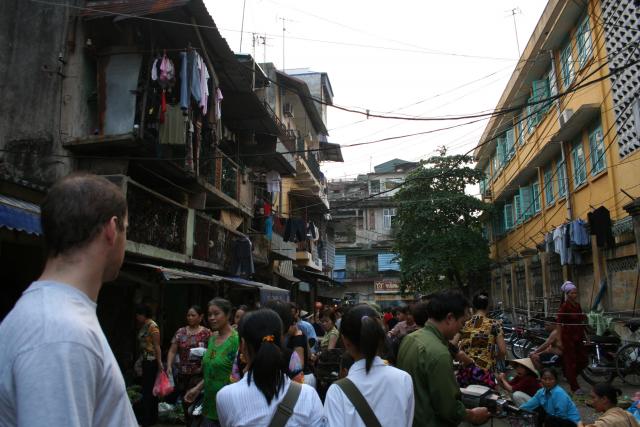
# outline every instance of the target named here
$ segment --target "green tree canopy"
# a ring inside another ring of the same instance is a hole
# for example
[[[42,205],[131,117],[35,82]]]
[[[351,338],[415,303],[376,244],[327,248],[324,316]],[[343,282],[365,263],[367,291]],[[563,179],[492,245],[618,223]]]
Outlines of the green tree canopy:
[[[402,188],[395,196],[398,206],[394,227],[396,231],[395,250],[399,254],[403,285],[411,291],[426,291],[446,287],[460,287],[466,284],[475,285],[489,266],[488,243],[482,234],[480,215],[492,206],[464,192],[469,185],[478,184],[484,173],[468,166],[473,160],[470,156],[460,155],[447,156],[443,149],[440,155],[422,162],[407,178]]]

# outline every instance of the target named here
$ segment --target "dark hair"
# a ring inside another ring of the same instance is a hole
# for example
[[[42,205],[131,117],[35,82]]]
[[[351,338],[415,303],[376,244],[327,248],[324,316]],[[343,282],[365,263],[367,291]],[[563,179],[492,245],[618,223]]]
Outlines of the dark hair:
[[[193,305],[188,308],[187,313],[189,310],[193,310],[199,315],[201,316],[205,313],[200,305]]]
[[[341,371],[343,369],[349,370],[353,364],[354,363],[354,359],[353,358],[348,352],[344,352],[340,359],[340,363],[339,363]]]
[[[246,312],[248,311],[248,306],[247,306],[243,304],[239,306],[238,306],[235,311],[236,311],[236,312],[240,310]]]
[[[427,308],[430,319],[434,319],[436,321],[441,321],[446,318],[447,314],[452,313],[457,319],[465,315],[465,313],[469,307],[469,302],[460,292],[448,290],[435,293],[431,296]]]
[[[147,318],[151,318],[153,314],[152,310],[150,306],[146,304],[137,304],[134,309],[136,315],[142,315],[146,317]]]
[[[80,249],[91,243],[112,217],[116,217],[119,231],[124,231],[124,222],[127,215],[127,204],[125,196],[117,186],[103,177],[85,173],[73,173],[56,182],[49,190],[41,205],[41,222],[45,245],[49,256],[57,256],[74,249]]]
[[[291,311],[291,306],[287,303],[280,300],[270,300],[266,302],[265,307],[274,311],[279,317],[282,323],[283,334],[284,333],[286,334],[290,327],[294,324],[295,320],[293,315]]]
[[[473,307],[476,310],[485,310],[488,308],[489,302],[489,297],[487,293],[485,292],[480,292],[474,296],[472,301]]]
[[[228,317],[231,312],[232,308],[232,307],[231,303],[227,300],[226,299],[217,297],[209,301],[208,306],[208,307],[215,306],[221,309]]]
[[[428,304],[428,301],[420,301],[412,306],[412,314],[414,318],[415,323],[420,327],[424,326],[428,318],[428,312],[427,308]]]
[[[618,401],[617,397],[622,393],[621,390],[614,387],[610,384],[606,383],[598,383],[592,388],[595,394],[600,397],[606,397],[612,405],[617,405]]]
[[[397,310],[401,313],[406,314],[404,315],[410,314],[410,308],[408,306],[404,305]]]
[[[273,398],[283,389],[287,372],[287,363],[281,349],[282,323],[277,313],[271,309],[265,308],[247,313],[239,324],[239,335],[245,341],[250,357],[250,363],[247,374],[247,379],[249,386],[253,378],[256,385],[265,397],[269,405]]]
[[[366,372],[368,373],[371,367],[372,363],[380,348],[384,345],[385,333],[381,325],[377,320],[378,314],[376,310],[366,304],[359,304],[348,311],[342,319],[341,324],[340,333],[345,337],[365,356],[366,362]]]
[[[329,318],[334,324],[335,326],[336,319],[335,312],[334,310],[329,308],[330,309],[326,309],[321,313],[320,318]],[[377,318],[377,313],[376,316]]]
[[[549,367],[547,367],[543,369],[542,370],[540,373],[540,377],[542,377],[545,373],[549,373],[550,374],[554,377],[556,381],[558,380],[558,376],[557,371],[553,368]]]

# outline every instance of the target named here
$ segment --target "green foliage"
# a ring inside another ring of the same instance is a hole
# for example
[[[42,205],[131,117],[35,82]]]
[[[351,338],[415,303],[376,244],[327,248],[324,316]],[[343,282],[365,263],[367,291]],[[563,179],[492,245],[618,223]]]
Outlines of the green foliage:
[[[443,151],[440,156],[433,157],[425,161],[407,177],[405,184],[395,196],[398,203],[398,212],[395,220],[396,232],[395,249],[399,255],[404,287],[411,291],[430,291],[441,288],[479,284],[489,265],[488,243],[482,234],[480,215],[492,207],[476,197],[464,194],[469,185],[477,185],[483,177],[483,172],[467,166],[472,162],[472,157],[459,155],[447,156]]]

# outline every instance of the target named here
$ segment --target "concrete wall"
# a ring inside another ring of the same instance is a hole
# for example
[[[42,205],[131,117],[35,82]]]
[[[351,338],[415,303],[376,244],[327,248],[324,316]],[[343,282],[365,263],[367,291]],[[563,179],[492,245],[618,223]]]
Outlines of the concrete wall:
[[[0,63],[0,92],[3,98],[0,107],[0,149],[8,151],[0,152],[0,171],[35,182],[46,184],[69,172],[71,163],[61,145],[62,136],[60,124],[61,116],[61,107],[66,101],[62,89],[63,79],[76,79],[78,70],[58,62],[59,53],[65,61],[82,50],[82,46],[75,46],[74,54],[73,22],[68,18],[74,10],[58,6],[52,6],[23,0],[5,0],[0,3],[0,55],[3,59]],[[69,0],[69,4],[84,4],[78,0]],[[79,31],[81,26],[74,27]],[[59,72],[67,77],[62,77]]]

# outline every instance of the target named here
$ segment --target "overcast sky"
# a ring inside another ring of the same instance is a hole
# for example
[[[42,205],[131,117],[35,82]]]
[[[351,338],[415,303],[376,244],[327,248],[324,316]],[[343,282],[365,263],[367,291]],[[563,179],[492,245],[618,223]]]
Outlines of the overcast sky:
[[[315,1],[285,0],[246,0],[242,49],[240,41],[244,0],[205,0],[210,13],[233,51],[254,54],[257,60],[275,63],[278,69],[305,68],[328,73],[334,93],[334,104],[383,114],[426,117],[469,114],[494,108],[517,62],[518,50],[511,9],[517,9],[516,20],[520,52],[524,48],[546,4],[547,0],[398,0],[394,1],[330,0]],[[475,147],[487,121],[482,121],[446,131],[342,149],[345,163],[324,163],[322,169],[330,179],[348,179],[369,171],[370,167],[394,158],[416,161],[431,156],[438,146],[447,146],[450,153],[463,153]],[[435,122],[377,119],[330,108],[328,117],[329,141],[345,145],[422,132],[463,123],[470,120]],[[266,47],[260,39],[254,49],[252,33],[266,35]],[[283,20],[286,27],[283,53]]]

